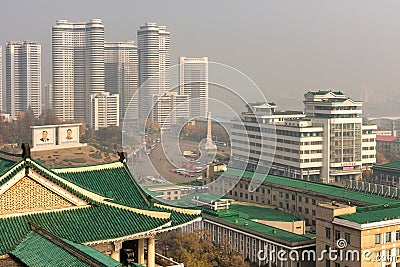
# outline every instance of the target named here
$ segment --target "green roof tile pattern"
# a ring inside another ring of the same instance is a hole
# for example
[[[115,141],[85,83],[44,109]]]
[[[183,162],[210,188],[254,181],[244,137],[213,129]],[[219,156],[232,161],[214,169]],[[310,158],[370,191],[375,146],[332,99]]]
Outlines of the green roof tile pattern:
[[[113,202],[132,207],[146,208],[147,204],[139,192],[126,169],[121,165],[121,167],[96,170],[92,170],[79,172],[64,172],[58,173],[58,175],[71,182],[85,189],[105,197],[111,198]]]
[[[226,174],[237,176],[241,176],[245,178],[262,180],[266,183],[288,187],[317,193],[327,195],[327,196],[343,198],[351,200],[368,204],[379,205],[390,203],[400,203],[400,200],[398,200],[377,195],[369,194],[361,192],[348,190],[344,188],[337,186],[303,180],[280,176],[262,174],[248,171],[244,171],[236,169],[228,168]]]
[[[114,267],[121,266],[123,265],[121,263],[94,249],[88,246],[87,246],[73,242],[69,240],[64,239],[63,241],[72,246],[83,253],[99,261],[106,266]]]
[[[195,219],[200,217],[201,215],[192,214],[188,214],[175,211],[170,209],[157,207],[158,208],[154,208],[155,211],[158,211],[171,213],[171,225],[172,227],[176,226],[195,220]]]
[[[156,218],[141,214],[136,213],[132,211],[106,205],[91,206],[93,207],[66,210],[31,214],[20,216],[5,218],[0,218],[0,255],[6,254],[18,241],[30,231],[29,222],[34,224],[57,236],[79,243],[84,243],[99,240],[105,240],[118,238],[152,230],[161,227],[169,222],[169,219]]]
[[[232,211],[226,210],[221,211],[217,212],[203,210],[205,214],[225,222],[236,225],[245,230],[245,229],[252,230],[265,235],[289,242],[298,242],[307,241],[312,239],[304,235],[300,235],[287,231],[283,230],[256,222],[246,218],[241,217],[240,213]]]
[[[0,176],[4,175],[12,166],[16,164],[16,162],[10,160],[4,159],[0,157]]]
[[[143,197],[147,195],[143,190],[141,195],[137,187],[132,180],[129,171],[121,165],[121,167],[79,172],[62,172],[57,174],[69,181],[81,187],[93,192],[107,197],[112,198],[112,202],[131,207],[148,208]],[[189,222],[201,216],[199,215],[193,215],[177,212],[172,210],[157,208],[153,208],[153,210],[171,213],[172,226],[175,226]]]
[[[279,221],[288,222],[296,221],[300,220],[300,219],[293,215],[286,213],[283,212],[279,210],[263,207],[236,204],[232,204],[229,206],[229,210],[233,212],[238,212],[243,214],[242,217],[246,217],[251,220]]]
[[[72,267],[76,266],[83,267],[90,267],[91,265],[69,251],[43,236],[35,231],[30,231],[10,253],[17,258],[23,263],[28,266],[36,267],[43,266],[47,266]],[[121,266],[120,263],[90,247],[78,244],[67,240],[64,240],[59,243],[66,243],[74,248],[74,252],[85,258],[93,259],[101,266],[107,266],[114,267]]]

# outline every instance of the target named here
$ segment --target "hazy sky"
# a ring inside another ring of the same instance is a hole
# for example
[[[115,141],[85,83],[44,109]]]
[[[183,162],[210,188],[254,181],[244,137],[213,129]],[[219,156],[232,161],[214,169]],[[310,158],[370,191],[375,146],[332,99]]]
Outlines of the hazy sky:
[[[269,100],[274,101],[283,109],[302,108],[302,101],[304,93],[309,90],[333,88],[342,90],[353,98],[366,100],[366,113],[372,115],[389,114],[400,115],[400,15],[400,1],[321,1],[280,0],[274,1],[133,1],[89,1],[85,0],[51,1],[8,1],[2,0],[0,12],[0,41],[3,45],[9,40],[36,40],[42,43],[42,83],[51,82],[51,27],[57,19],[67,19],[73,21],[87,21],[91,18],[102,18],[105,26],[106,41],[136,40],[136,33],[139,26],[150,21],[165,25],[171,33],[171,63],[176,64],[179,56],[208,56],[210,60],[230,65],[244,72],[260,86]]]

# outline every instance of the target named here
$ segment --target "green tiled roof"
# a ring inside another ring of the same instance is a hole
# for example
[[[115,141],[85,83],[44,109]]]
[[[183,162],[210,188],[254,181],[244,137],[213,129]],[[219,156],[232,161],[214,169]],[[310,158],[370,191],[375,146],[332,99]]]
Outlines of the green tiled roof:
[[[199,217],[201,216],[199,215],[193,214],[189,214],[178,212],[177,211],[166,208],[156,207],[158,208],[154,208],[155,211],[159,211],[171,213],[171,219],[172,225],[170,226],[177,226],[194,220]]]
[[[226,172],[227,174],[235,176],[241,176],[245,178],[262,180],[266,183],[288,187],[316,193],[326,195],[332,197],[336,197],[364,203],[368,204],[377,205],[381,205],[389,203],[400,203],[400,201],[394,199],[376,195],[355,191],[348,190],[344,188],[337,186],[303,180],[286,177],[281,176],[269,175],[247,171],[244,172],[241,170],[229,168]]]
[[[102,253],[95,250],[95,249],[66,240],[60,240],[53,236],[53,240],[49,239],[35,231],[30,231],[14,249],[9,253],[17,258],[23,263],[28,266],[49,266],[72,267],[76,266],[85,267],[93,266],[79,257],[79,256],[93,261],[100,266],[106,266],[114,267],[121,266],[121,263],[116,261]],[[65,249],[68,244],[71,249]],[[54,243],[54,239],[58,240]]]
[[[354,222],[361,224],[370,223],[387,220],[394,219],[400,219],[400,205],[384,205],[380,206],[372,207],[357,208],[357,213],[349,214],[338,216],[339,218]]]
[[[129,174],[123,165],[121,163],[121,166],[116,168],[107,168],[95,170],[86,170],[78,172],[70,172],[66,169],[61,169],[64,171],[57,174],[70,182],[97,194],[113,199],[113,202],[132,207],[146,208],[147,206],[146,202],[135,185]],[[58,172],[58,169],[53,171]],[[71,168],[72,171],[75,168]]]
[[[274,209],[262,207],[246,205],[235,204],[231,204],[228,209],[234,212],[238,212],[242,214],[241,217],[246,217],[251,220],[258,219],[256,220],[275,221],[280,221],[289,222],[296,221],[300,220],[300,219],[293,215]]]
[[[12,166],[16,164],[16,162],[10,160],[4,159],[0,157],[0,176],[4,175]]]
[[[83,243],[100,240],[114,239],[152,230],[163,226],[169,222],[169,219],[156,218],[141,214],[125,209],[102,204],[85,208],[71,209],[67,210],[37,213],[5,218],[0,218],[0,255],[6,254],[11,248],[15,246],[17,241],[24,237],[30,230],[29,223],[32,223],[57,236],[79,243]]]
[[[204,210],[204,214],[210,218],[214,218],[221,221],[236,225],[236,227],[244,230],[248,230],[255,231],[259,233],[264,234],[270,237],[275,238],[289,242],[298,242],[307,241],[312,239],[304,235],[300,235],[273,227],[256,222],[243,217],[237,212],[232,211],[228,210],[224,210],[217,212]]]
[[[376,170],[384,170],[395,171],[399,172],[400,170],[400,161],[393,161],[395,162],[385,163],[387,164],[377,165],[373,166],[373,169]]]

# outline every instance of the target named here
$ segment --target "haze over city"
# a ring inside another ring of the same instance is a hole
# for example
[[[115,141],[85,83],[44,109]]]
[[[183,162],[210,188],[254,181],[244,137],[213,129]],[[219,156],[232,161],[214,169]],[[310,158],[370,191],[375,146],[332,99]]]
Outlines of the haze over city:
[[[399,13],[400,1],[336,1],[332,2],[310,1],[256,1],[252,2],[212,1],[191,2],[173,1],[115,1],[72,1],[64,2],[44,1],[2,2],[0,24],[6,26],[0,28],[0,43],[4,44],[11,40],[34,40],[42,43],[42,84],[51,82],[51,28],[57,19],[67,19],[71,21],[87,21],[92,18],[101,18],[105,26],[105,37],[106,41],[135,40],[138,27],[148,21],[166,25],[171,33],[171,65],[177,64],[179,56],[201,57],[208,56],[210,61],[223,63],[234,67],[248,75],[264,92],[268,100],[274,101],[283,109],[303,109],[301,100],[306,91],[332,88],[344,91],[353,98],[364,101],[364,114],[372,116],[395,115],[400,111],[398,98],[400,59],[400,38],[397,33],[400,23]]]

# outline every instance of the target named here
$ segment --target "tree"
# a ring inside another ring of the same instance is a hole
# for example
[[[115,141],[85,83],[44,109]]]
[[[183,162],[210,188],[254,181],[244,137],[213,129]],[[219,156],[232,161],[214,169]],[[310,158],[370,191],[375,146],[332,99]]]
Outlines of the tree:
[[[241,266],[245,267],[250,266],[249,263],[244,261],[241,253],[237,252],[235,248],[230,243],[226,241],[224,245],[217,244],[213,243],[208,233],[204,231],[199,231],[192,233],[181,233],[177,231],[173,231],[158,235],[158,243],[159,241],[158,249],[160,249],[162,254],[166,255],[168,257],[172,257],[179,262],[183,262],[185,266],[200,267],[222,267]]]
[[[30,106],[27,111],[24,113],[25,112],[20,112],[18,116],[17,129],[18,129],[17,134],[17,143],[21,143],[26,142],[31,143],[31,129],[30,127],[35,125],[36,121],[36,118],[33,110]]]
[[[39,117],[39,124],[42,125],[56,125],[60,123],[60,121],[58,117],[56,115],[52,109],[47,109],[43,111]]]

